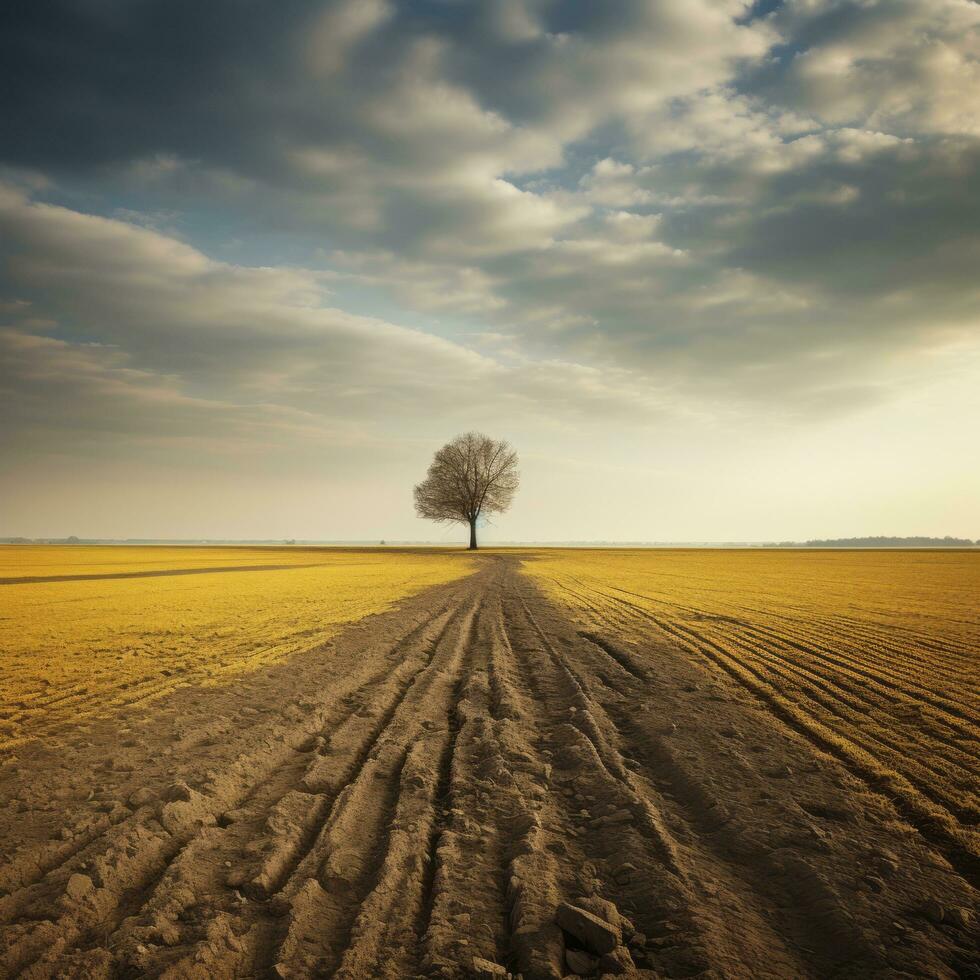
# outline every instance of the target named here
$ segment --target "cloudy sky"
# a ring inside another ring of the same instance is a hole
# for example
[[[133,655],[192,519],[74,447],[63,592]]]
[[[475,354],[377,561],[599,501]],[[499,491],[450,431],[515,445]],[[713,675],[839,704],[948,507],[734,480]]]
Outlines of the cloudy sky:
[[[523,491],[487,536],[511,540],[761,540],[871,534],[980,534],[980,5],[972,0],[330,0],[45,0],[0,8],[0,535],[459,539],[461,534],[414,518],[410,491],[442,441],[474,427],[511,441],[522,456]]]

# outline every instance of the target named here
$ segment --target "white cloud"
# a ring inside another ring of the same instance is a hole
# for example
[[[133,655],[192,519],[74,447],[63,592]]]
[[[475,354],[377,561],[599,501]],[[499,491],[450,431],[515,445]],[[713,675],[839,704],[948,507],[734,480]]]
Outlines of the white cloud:
[[[215,261],[187,244],[147,228],[32,201],[9,188],[0,191],[0,231],[14,253],[6,265],[7,288],[39,298],[5,303],[7,325],[0,339],[4,357],[3,384],[18,408],[6,421],[34,444],[65,446],[75,430],[84,428],[86,442],[123,438],[117,447],[182,444],[198,448],[225,444],[229,452],[287,451],[291,448],[394,426],[407,429],[442,412],[489,417],[510,414],[547,420],[560,413],[635,413],[642,380],[634,377],[626,387],[598,368],[554,360],[544,365],[513,351],[502,361],[457,342],[330,306],[323,275],[307,269],[246,267]],[[479,298],[487,286],[477,271],[457,280],[459,289]],[[406,280],[420,267],[396,267]],[[50,317],[40,329],[40,313]],[[470,301],[458,293],[454,303]]]
[[[235,31],[165,89],[140,73],[150,43],[138,14],[113,22],[126,42],[116,46],[143,86],[121,89],[94,54],[84,65],[92,104],[82,133],[71,100],[45,101],[65,83],[32,87],[26,110],[50,123],[9,152],[14,165],[58,168],[58,181],[34,181],[35,198],[4,190],[2,265],[14,305],[3,314],[18,336],[51,341],[20,349],[23,376],[76,357],[78,374],[123,398],[139,387],[181,406],[182,418],[244,419],[242,430],[337,431],[338,419],[365,430],[490,417],[502,402],[516,419],[660,412],[666,389],[677,411],[694,412],[707,401],[737,412],[753,401],[787,414],[839,410],[826,391],[846,392],[851,406],[893,396],[912,382],[888,378],[897,357],[914,359],[948,333],[976,331],[980,148],[977,138],[977,6],[961,0],[805,0],[753,19],[751,4],[734,0],[627,0],[623,3],[564,5],[525,0],[423,6],[390,0],[344,1],[309,14],[290,7],[277,28],[241,9]],[[252,264],[216,261],[214,239],[235,239]],[[259,32],[265,43],[245,57],[240,44]],[[117,221],[79,213],[83,205],[116,215]],[[52,157],[49,141],[71,136]]]
[[[821,0],[802,4],[785,4],[773,19],[786,38],[802,41],[802,48],[778,75],[777,86],[770,93],[779,101],[788,100],[833,126],[849,125],[904,134],[915,132],[980,135],[980,7],[972,0],[879,0],[857,3],[840,0]]]

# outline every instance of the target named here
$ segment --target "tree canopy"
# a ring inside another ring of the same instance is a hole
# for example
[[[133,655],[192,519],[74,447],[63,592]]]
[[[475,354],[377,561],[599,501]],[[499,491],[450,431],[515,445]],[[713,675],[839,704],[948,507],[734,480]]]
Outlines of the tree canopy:
[[[456,437],[436,452],[425,479],[414,488],[415,510],[420,517],[440,522],[467,523],[470,528],[470,549],[477,548],[476,527],[479,518],[489,513],[502,512],[509,508],[519,486],[518,455],[507,442],[493,439],[481,433],[469,432]]]

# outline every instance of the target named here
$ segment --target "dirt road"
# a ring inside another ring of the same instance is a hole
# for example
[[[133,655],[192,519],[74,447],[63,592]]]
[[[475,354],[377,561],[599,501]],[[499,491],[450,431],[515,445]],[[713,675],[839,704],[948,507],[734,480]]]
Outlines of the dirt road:
[[[0,775],[3,864],[0,874],[0,975],[39,977],[491,977],[560,978],[580,969],[650,976],[803,977],[976,976],[976,869],[964,855],[943,848],[838,760],[775,718],[766,702],[655,631],[637,646],[582,631],[507,557],[486,555],[474,575],[421,594],[278,666],[212,688],[190,687],[93,724],[81,739],[69,730],[30,745]]]

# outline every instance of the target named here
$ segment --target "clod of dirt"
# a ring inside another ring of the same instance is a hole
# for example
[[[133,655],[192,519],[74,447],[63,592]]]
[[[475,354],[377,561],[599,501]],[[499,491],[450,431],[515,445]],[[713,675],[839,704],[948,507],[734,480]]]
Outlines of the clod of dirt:
[[[599,956],[614,951],[621,941],[621,930],[598,916],[578,906],[563,902],[557,910],[556,921],[564,931],[575,938],[588,950]]]
[[[228,873],[225,878],[225,882],[228,887],[233,889],[237,889],[244,885],[249,880],[249,870],[244,867],[234,867]]]
[[[585,951],[568,949],[565,955],[567,965],[572,974],[580,976],[588,976],[592,974],[597,970],[599,963],[599,958]]]
[[[133,792],[129,797],[127,802],[131,807],[136,808],[147,805],[156,799],[156,795],[149,788],[143,787]]]
[[[509,978],[511,975],[505,967],[487,960],[478,956],[474,956],[472,963],[474,977],[478,980],[494,980],[494,978]]]
[[[973,919],[972,913],[967,909],[959,906],[953,906],[944,910],[944,920],[961,929],[969,929],[972,923]]]
[[[593,895],[580,899],[579,906],[608,923],[615,929],[619,930],[623,941],[628,942],[635,933],[635,928],[631,920],[622,914],[614,903],[599,896]]]
[[[599,961],[599,970],[601,975],[613,975],[617,976],[634,973],[636,968],[628,950],[621,946],[611,952],[603,955]]]
[[[248,814],[246,810],[239,808],[225,811],[218,816],[217,822],[220,827],[227,827],[242,820],[247,818]]]
[[[169,800],[174,801],[190,801],[192,797],[193,791],[187,783],[181,780],[177,780],[170,787],[167,795]]]
[[[66,896],[74,901],[81,901],[93,892],[94,885],[90,877],[86,875],[78,873],[73,873],[69,879],[65,891]]]

